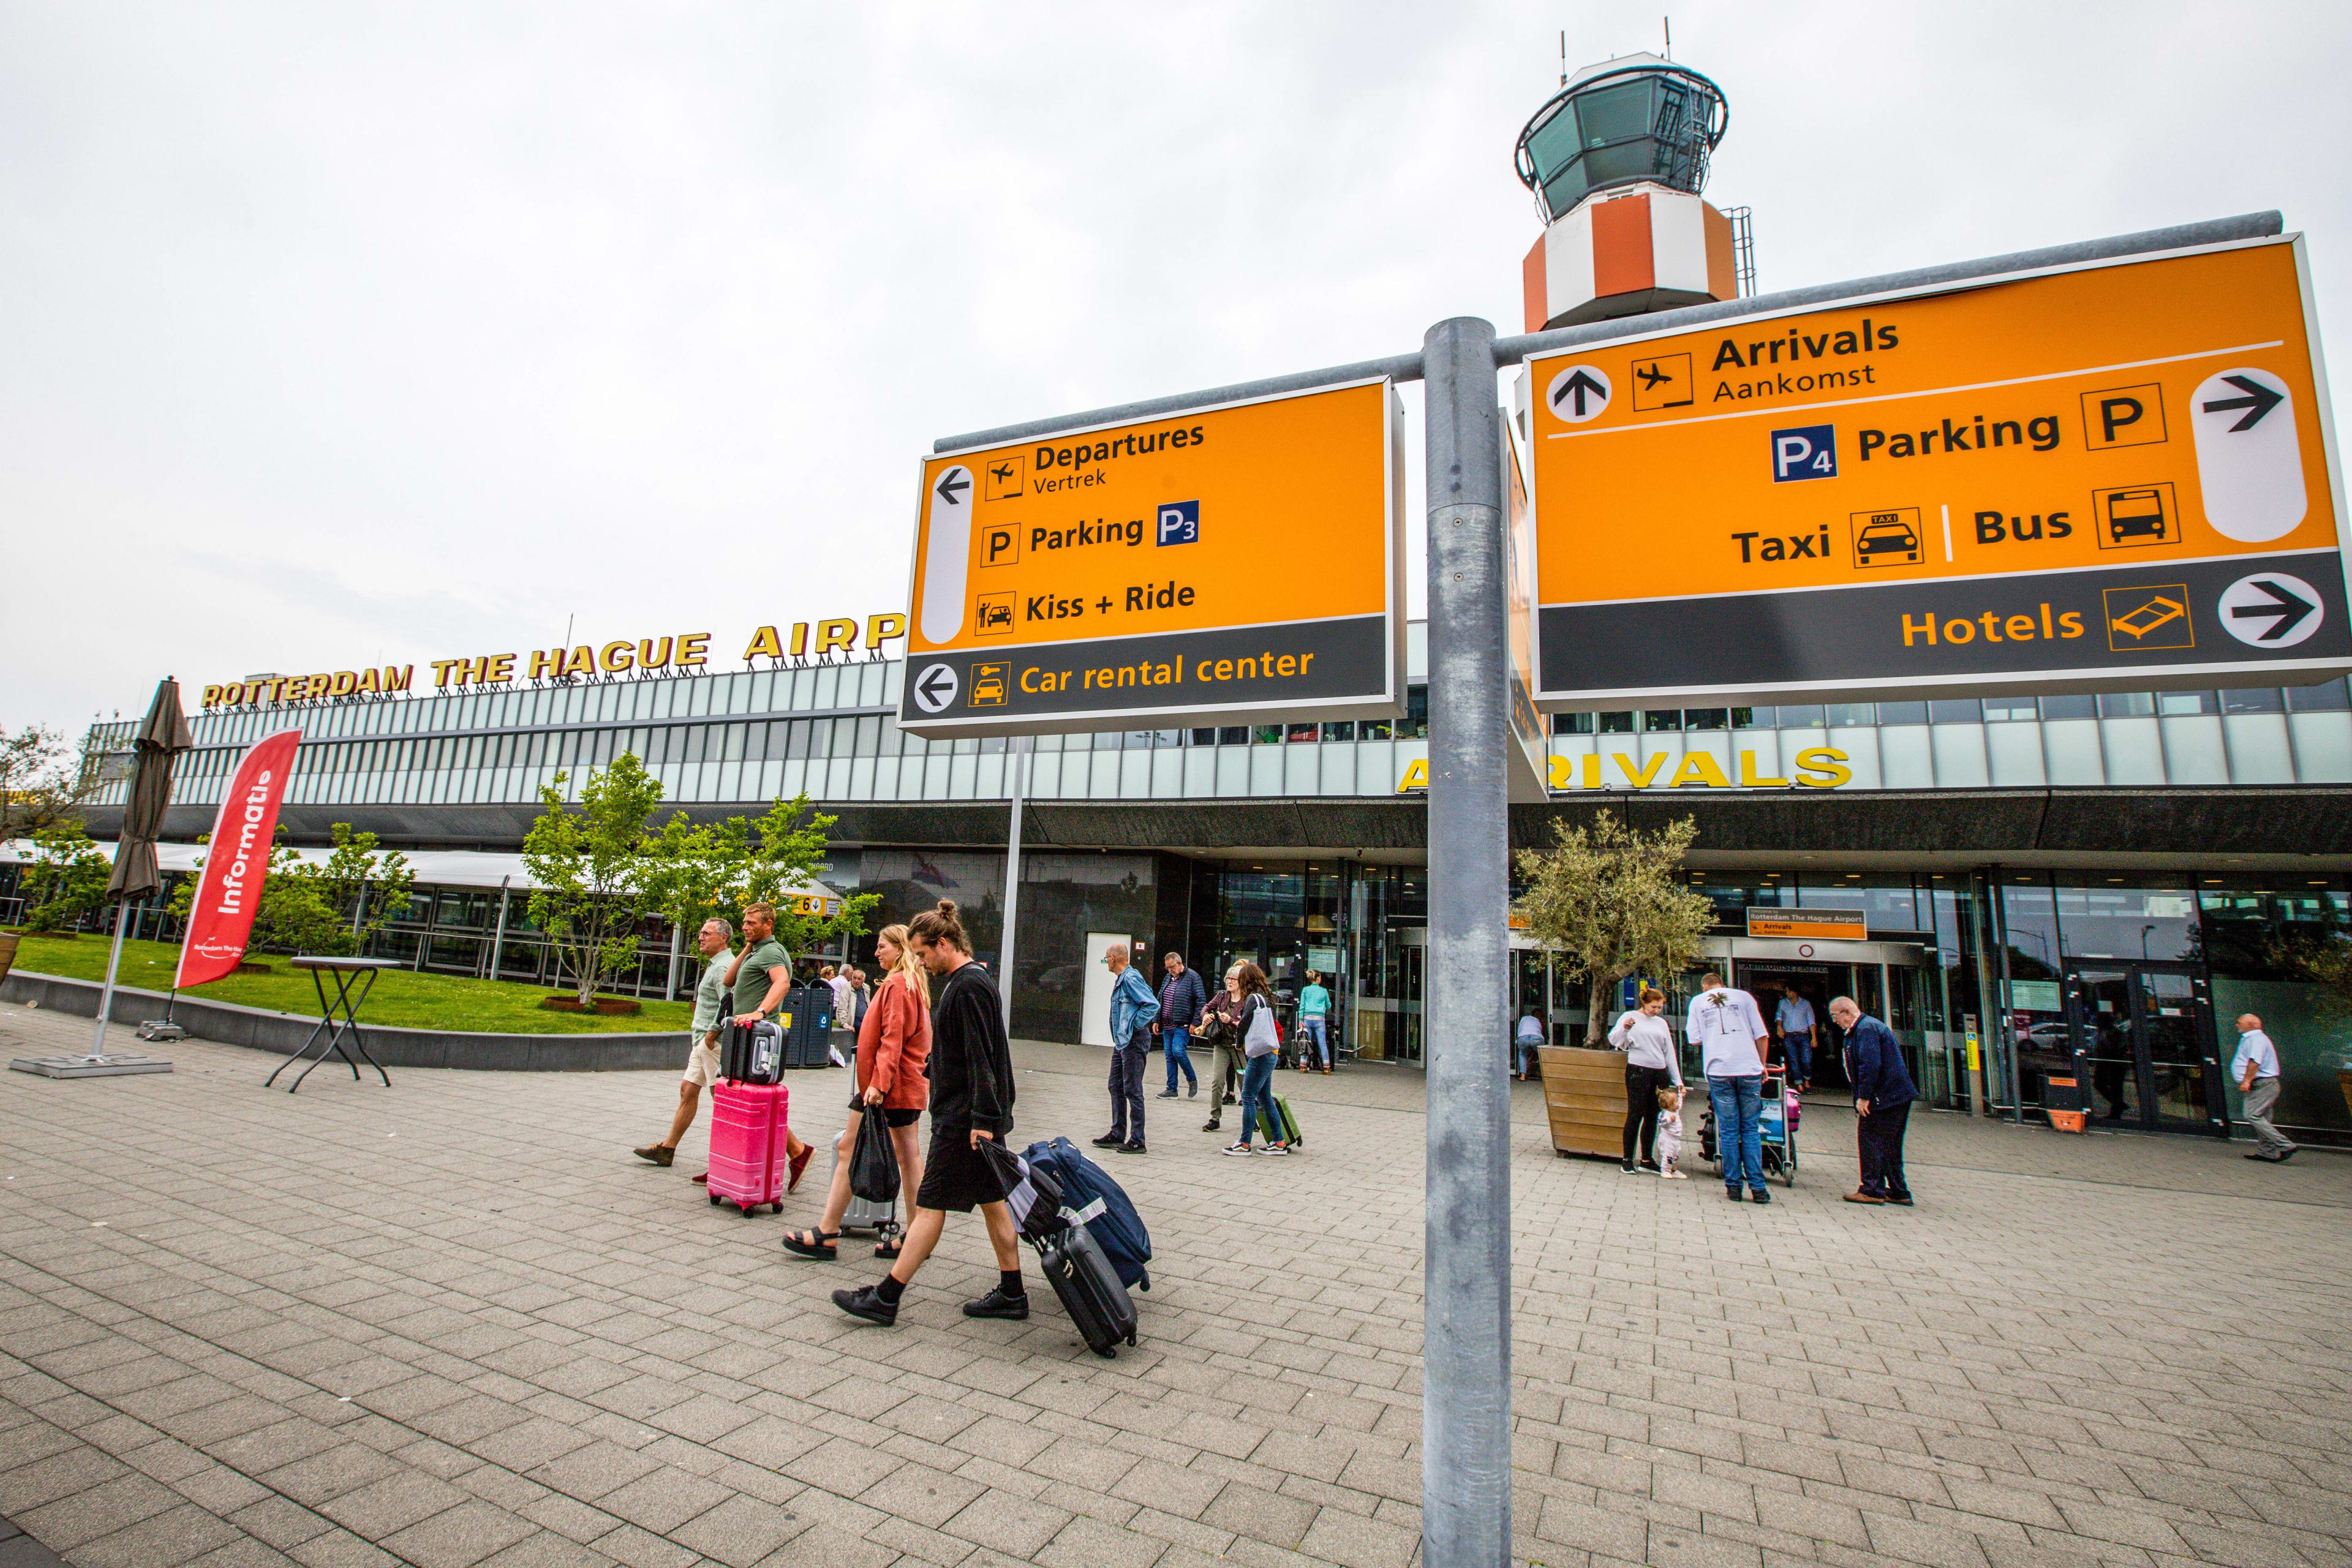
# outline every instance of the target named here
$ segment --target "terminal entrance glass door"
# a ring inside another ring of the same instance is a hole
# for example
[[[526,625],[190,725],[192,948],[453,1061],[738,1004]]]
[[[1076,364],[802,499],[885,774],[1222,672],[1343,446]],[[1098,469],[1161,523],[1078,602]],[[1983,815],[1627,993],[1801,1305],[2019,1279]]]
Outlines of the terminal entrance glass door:
[[[2066,980],[2069,1025],[2085,1108],[2093,1122],[2117,1130],[2226,1131],[2218,1109],[2224,1104],[2208,983],[2198,966],[2148,963],[2084,963],[2069,965]]]

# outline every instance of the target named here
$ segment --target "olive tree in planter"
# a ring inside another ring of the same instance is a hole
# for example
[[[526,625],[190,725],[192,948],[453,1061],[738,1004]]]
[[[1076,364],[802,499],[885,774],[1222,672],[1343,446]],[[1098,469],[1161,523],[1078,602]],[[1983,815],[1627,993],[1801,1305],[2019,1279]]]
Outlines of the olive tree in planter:
[[[638,950],[640,923],[660,907],[654,890],[661,860],[649,819],[666,792],[633,754],[623,752],[605,770],[591,770],[580,788],[577,804],[566,801],[568,773],[558,771],[540,790],[544,809],[525,837],[521,857],[536,888],[529,899],[529,918],[547,937],[583,1012],[593,1009],[596,984],[631,964]]]
[[[1519,850],[1516,861],[1528,890],[1514,908],[1563,970],[1584,980],[1589,998],[1585,1045],[1597,1048],[1607,1028],[1608,999],[1626,975],[1672,976],[1698,959],[1715,916],[1710,900],[1690,890],[1681,879],[1681,863],[1696,833],[1695,819],[1687,817],[1649,835],[1630,826],[1604,809],[1588,826],[1554,825],[1554,844],[1547,850]]]

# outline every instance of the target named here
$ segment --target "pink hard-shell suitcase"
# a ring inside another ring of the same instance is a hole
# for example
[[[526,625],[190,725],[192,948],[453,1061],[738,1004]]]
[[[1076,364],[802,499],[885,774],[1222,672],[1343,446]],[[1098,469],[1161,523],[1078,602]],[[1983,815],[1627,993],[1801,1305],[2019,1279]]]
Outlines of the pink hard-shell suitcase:
[[[782,1157],[788,1141],[782,1135],[787,1123],[789,1089],[783,1085],[759,1085],[722,1080],[713,1086],[707,1189],[711,1205],[732,1202],[748,1216],[761,1205],[771,1205],[781,1214],[782,1188],[790,1163]]]

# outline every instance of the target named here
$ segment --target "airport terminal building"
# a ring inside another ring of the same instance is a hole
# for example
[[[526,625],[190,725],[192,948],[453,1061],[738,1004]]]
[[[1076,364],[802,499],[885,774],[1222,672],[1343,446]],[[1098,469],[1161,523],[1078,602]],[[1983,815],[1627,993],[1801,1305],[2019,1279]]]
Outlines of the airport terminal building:
[[[2263,1014],[2288,1064],[2280,1122],[2352,1142],[2338,1070],[2347,1033],[2282,963],[2282,942],[2346,924],[2352,874],[2352,696],[2339,680],[2305,688],[1557,715],[1549,801],[1511,807],[1511,841],[1525,848],[1601,808],[1649,825],[1691,814],[1700,828],[1690,873],[1720,913],[1712,949],[1751,990],[1852,994],[1899,1031],[1932,1103],[1982,1114],[2038,1116],[2049,1077],[2075,1077],[2100,1126],[2220,1133],[2236,1100],[2223,1077],[2237,1013]],[[636,670],[464,688],[459,667],[441,690],[213,706],[192,720],[198,748],[181,761],[166,837],[203,835],[242,748],[283,727],[306,731],[282,817],[293,843],[323,844],[340,821],[428,857],[410,917],[384,932],[382,952],[426,969],[545,979],[545,955],[499,889],[553,772],[572,776],[634,752],[694,816],[749,815],[803,792],[838,819],[827,882],[883,896],[877,926],[949,896],[963,905],[983,959],[998,959],[1016,741],[926,742],[896,727],[902,660],[781,655],[735,673]],[[1422,625],[1408,637],[1409,706],[1402,720],[1039,736],[1028,759],[1013,989],[1017,1034],[1077,1041],[1104,1028],[1085,1005],[1102,947],[1119,935],[1213,971],[1248,956],[1289,991],[1319,969],[1338,1001],[1339,1037],[1355,1058],[1412,1065],[1422,1058],[1427,728]],[[1549,1016],[1556,1040],[1582,1026],[1585,1001],[1517,937],[1512,1007]],[[667,933],[650,939],[636,988],[656,995],[669,981]],[[90,814],[94,834],[116,831],[124,784],[110,784]],[[94,731],[100,751],[128,745],[129,721]]]

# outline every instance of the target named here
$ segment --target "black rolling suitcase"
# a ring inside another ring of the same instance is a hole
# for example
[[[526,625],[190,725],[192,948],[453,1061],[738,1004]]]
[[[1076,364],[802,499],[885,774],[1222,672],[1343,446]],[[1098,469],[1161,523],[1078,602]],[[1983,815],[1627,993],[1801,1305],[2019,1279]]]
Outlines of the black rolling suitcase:
[[[784,1064],[785,1034],[776,1022],[763,1020],[753,1025],[730,1024],[722,1026],[720,1047],[722,1079],[769,1086],[778,1082]]]
[[[1106,1359],[1115,1358],[1117,1344],[1122,1342],[1131,1346],[1137,1342],[1138,1323],[1132,1300],[1087,1225],[1074,1223],[1035,1242],[1043,1270],[1064,1308],[1093,1352]]]

